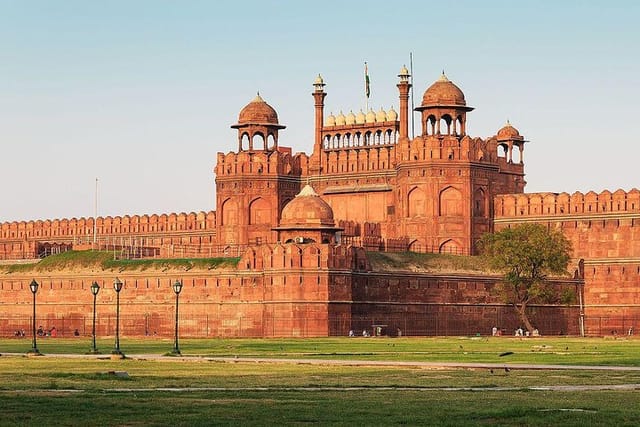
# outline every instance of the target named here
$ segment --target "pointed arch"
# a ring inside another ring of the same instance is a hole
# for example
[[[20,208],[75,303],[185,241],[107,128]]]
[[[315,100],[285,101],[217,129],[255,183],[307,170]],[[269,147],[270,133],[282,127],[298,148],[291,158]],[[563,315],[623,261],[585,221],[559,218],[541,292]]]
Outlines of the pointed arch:
[[[407,217],[417,217],[426,215],[426,195],[424,191],[419,187],[415,187],[410,190],[407,196],[408,203],[407,210]]]
[[[450,186],[442,190],[439,195],[439,216],[461,216],[463,213],[462,199],[462,195],[460,191],[454,187]]]
[[[426,248],[426,244],[425,246],[422,241],[421,241],[417,239],[414,240],[408,244],[407,249],[410,252],[424,253]]]
[[[258,149],[266,150],[266,144],[267,142],[265,137],[263,133],[259,132],[256,132],[252,135],[251,140],[251,147],[250,145],[251,150],[260,150]]]
[[[439,253],[456,254],[462,254],[461,245],[453,239],[448,239],[441,243],[439,247]]]
[[[224,201],[221,206],[222,213],[221,218],[221,225],[238,225],[238,213],[237,204],[230,198]]]
[[[271,216],[271,204],[265,199],[260,197],[253,200],[249,205],[249,224],[253,225],[258,224],[268,224],[272,223]]]
[[[474,193],[473,208],[474,216],[479,217],[486,217],[488,213],[488,202],[485,191],[481,188],[477,188]]]

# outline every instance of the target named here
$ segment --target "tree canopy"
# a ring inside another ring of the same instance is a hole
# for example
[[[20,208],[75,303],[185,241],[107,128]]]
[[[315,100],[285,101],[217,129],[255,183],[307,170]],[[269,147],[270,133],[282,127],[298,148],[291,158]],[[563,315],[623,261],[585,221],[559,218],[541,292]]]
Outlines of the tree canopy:
[[[548,301],[554,294],[554,289],[550,287],[547,279],[549,275],[562,275],[566,273],[572,250],[571,244],[568,240],[560,231],[549,229],[544,225],[533,223],[525,223],[511,228],[507,228],[495,233],[484,235],[481,241],[482,252],[487,258],[492,267],[504,273],[504,278],[500,290],[507,303],[513,305],[527,330],[532,332],[534,328],[528,318],[527,313],[527,306],[532,303]]]

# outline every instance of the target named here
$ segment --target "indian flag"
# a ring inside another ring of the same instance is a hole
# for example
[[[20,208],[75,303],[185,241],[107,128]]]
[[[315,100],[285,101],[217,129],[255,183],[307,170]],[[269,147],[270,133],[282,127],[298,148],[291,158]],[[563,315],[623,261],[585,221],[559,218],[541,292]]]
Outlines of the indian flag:
[[[371,97],[370,96],[370,81],[368,73],[368,69],[367,62],[365,62],[365,93],[367,98]]]

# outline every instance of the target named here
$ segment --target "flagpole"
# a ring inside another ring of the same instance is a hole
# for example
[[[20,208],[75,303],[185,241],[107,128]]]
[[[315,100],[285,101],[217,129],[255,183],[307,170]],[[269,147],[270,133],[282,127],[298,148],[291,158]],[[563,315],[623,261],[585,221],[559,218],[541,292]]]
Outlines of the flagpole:
[[[411,77],[410,75],[411,82],[410,80],[411,88],[411,119],[412,137],[410,138],[414,139],[415,137],[414,116],[414,94],[413,73],[413,59],[412,52],[410,52],[410,71]]]

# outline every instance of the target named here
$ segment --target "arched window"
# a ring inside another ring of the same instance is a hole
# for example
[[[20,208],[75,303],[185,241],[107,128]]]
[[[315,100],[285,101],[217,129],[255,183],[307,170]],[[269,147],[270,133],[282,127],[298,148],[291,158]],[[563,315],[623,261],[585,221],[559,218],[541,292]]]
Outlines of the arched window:
[[[241,137],[241,150],[248,150],[250,146],[249,141],[249,136],[247,133],[243,133]]]
[[[252,144],[251,149],[255,150],[262,149],[266,149],[266,142],[263,134],[259,133],[255,133],[252,138]]]
[[[522,163],[522,156],[521,149],[519,145],[514,144],[512,150],[512,162],[515,163]]]
[[[425,134],[428,135],[435,135],[436,133],[436,117],[433,115],[431,115],[427,117],[425,124]]]
[[[274,134],[270,133],[267,138],[267,148],[270,150],[272,150],[276,148],[277,144],[276,145],[276,140]]]
[[[497,148],[497,156],[500,158],[506,158],[507,156],[508,146],[505,144],[499,144]]]

